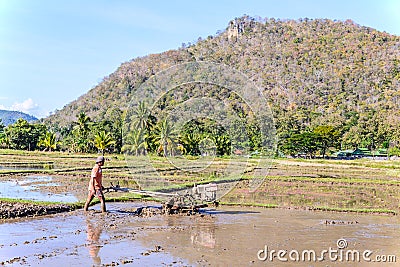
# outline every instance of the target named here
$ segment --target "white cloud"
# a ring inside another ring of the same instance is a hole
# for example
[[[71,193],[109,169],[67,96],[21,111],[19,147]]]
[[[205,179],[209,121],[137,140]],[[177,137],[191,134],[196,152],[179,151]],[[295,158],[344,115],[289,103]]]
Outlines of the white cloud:
[[[10,109],[12,110],[19,111],[29,114],[33,114],[37,110],[39,106],[35,103],[33,101],[31,98],[28,99],[20,103],[17,102],[12,105]]]

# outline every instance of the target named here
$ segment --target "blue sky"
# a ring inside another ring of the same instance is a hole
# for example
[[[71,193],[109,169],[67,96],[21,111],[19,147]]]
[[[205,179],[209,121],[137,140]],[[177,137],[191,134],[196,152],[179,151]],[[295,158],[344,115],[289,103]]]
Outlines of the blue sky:
[[[233,0],[193,1],[174,1],[68,0],[0,0],[0,109],[19,110],[41,118],[71,102],[98,84],[105,77],[116,70],[120,64],[134,58],[177,48],[184,43],[193,42],[200,37],[215,35],[218,30],[224,30],[231,19],[245,15],[285,19],[312,18],[324,18],[342,20],[351,19],[356,23],[400,36],[400,0],[323,0],[283,0],[237,1]]]

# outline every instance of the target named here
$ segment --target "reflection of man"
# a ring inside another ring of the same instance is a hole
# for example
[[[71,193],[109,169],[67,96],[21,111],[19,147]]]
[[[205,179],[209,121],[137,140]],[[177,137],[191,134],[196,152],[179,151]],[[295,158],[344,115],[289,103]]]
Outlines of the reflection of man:
[[[91,221],[87,219],[86,221],[87,225],[87,237],[89,253],[91,257],[93,260],[95,266],[100,266],[101,264],[101,259],[98,255],[101,246],[99,243],[99,239],[103,229],[103,225],[102,224],[96,225],[92,224]]]
[[[103,190],[102,181],[102,170],[101,166],[105,165],[104,164],[105,158],[101,156],[97,158],[96,163],[92,170],[88,188],[89,193],[84,207],[84,211],[87,211],[90,203],[96,195],[98,197],[101,203],[101,208],[102,212],[106,212],[105,200],[104,195],[102,191]]]

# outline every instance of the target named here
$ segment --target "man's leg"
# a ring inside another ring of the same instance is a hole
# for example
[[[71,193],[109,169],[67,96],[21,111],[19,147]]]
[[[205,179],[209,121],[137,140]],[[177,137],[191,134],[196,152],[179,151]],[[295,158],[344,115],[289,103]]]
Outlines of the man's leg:
[[[86,202],[84,206],[84,211],[88,211],[88,209],[89,205],[93,198],[95,196],[89,192]]]
[[[104,195],[102,191],[101,194],[100,200],[101,204],[101,210],[102,212],[106,212],[106,208]]]

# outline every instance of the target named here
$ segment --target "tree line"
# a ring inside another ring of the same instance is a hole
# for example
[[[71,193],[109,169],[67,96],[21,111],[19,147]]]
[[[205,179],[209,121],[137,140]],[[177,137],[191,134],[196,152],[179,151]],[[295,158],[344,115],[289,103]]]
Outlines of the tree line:
[[[6,126],[0,122],[0,148],[24,150],[35,151],[33,150],[53,151],[57,150],[75,152],[100,152],[104,154],[107,149],[111,149],[110,152],[114,151],[116,147],[118,139],[114,139],[113,135],[109,131],[107,122],[102,122],[96,123],[92,122],[90,118],[82,112],[78,117],[76,122],[73,123],[70,128],[64,128],[57,131],[39,122],[30,123],[22,118],[19,119],[13,124]]]
[[[114,109],[111,117],[107,120],[94,121],[82,111],[70,125],[62,127],[52,125],[48,126],[40,122],[30,123],[23,119],[19,119],[13,124],[6,126],[0,122],[0,147],[3,148],[24,150],[63,151],[82,153],[126,153],[134,155],[143,155],[147,153],[152,153],[160,155],[199,155],[203,152],[222,156],[231,154],[231,142],[225,129],[206,119],[192,121],[185,125],[183,131],[179,133],[173,124],[166,119],[158,119],[150,114],[149,110],[143,102],[134,110],[129,125],[125,121],[125,113],[118,109]],[[206,139],[212,140],[208,143],[203,141]]]
[[[231,147],[239,148],[248,153],[256,151],[262,152],[260,136],[257,132],[257,126],[244,120],[235,122],[235,132],[229,132],[216,122],[206,118],[198,118],[188,122],[178,131],[175,125],[168,119],[154,116],[142,101],[133,111],[127,120],[127,113],[115,108],[111,113],[108,120],[95,121],[83,112],[79,114],[74,122],[65,127],[48,126],[38,122],[30,123],[23,119],[19,119],[13,124],[5,126],[0,122],[0,147],[4,148],[25,150],[64,151],[86,153],[126,153],[138,156],[148,153],[173,156],[180,155],[213,155],[222,156],[237,153]],[[354,132],[352,139],[354,143],[348,143],[348,129],[327,125],[320,125],[300,129],[292,126],[284,131],[281,123],[278,129],[277,137],[278,141],[276,155],[305,155],[309,157],[319,156],[323,157],[341,149],[362,147],[373,148],[384,148],[389,149],[389,155],[400,155],[400,150],[397,144],[390,141],[388,137],[380,137],[383,141],[375,143],[373,147],[371,138],[379,135],[362,132],[365,136],[358,141]],[[243,139],[241,135],[249,135]],[[244,133],[238,129],[245,129]]]

